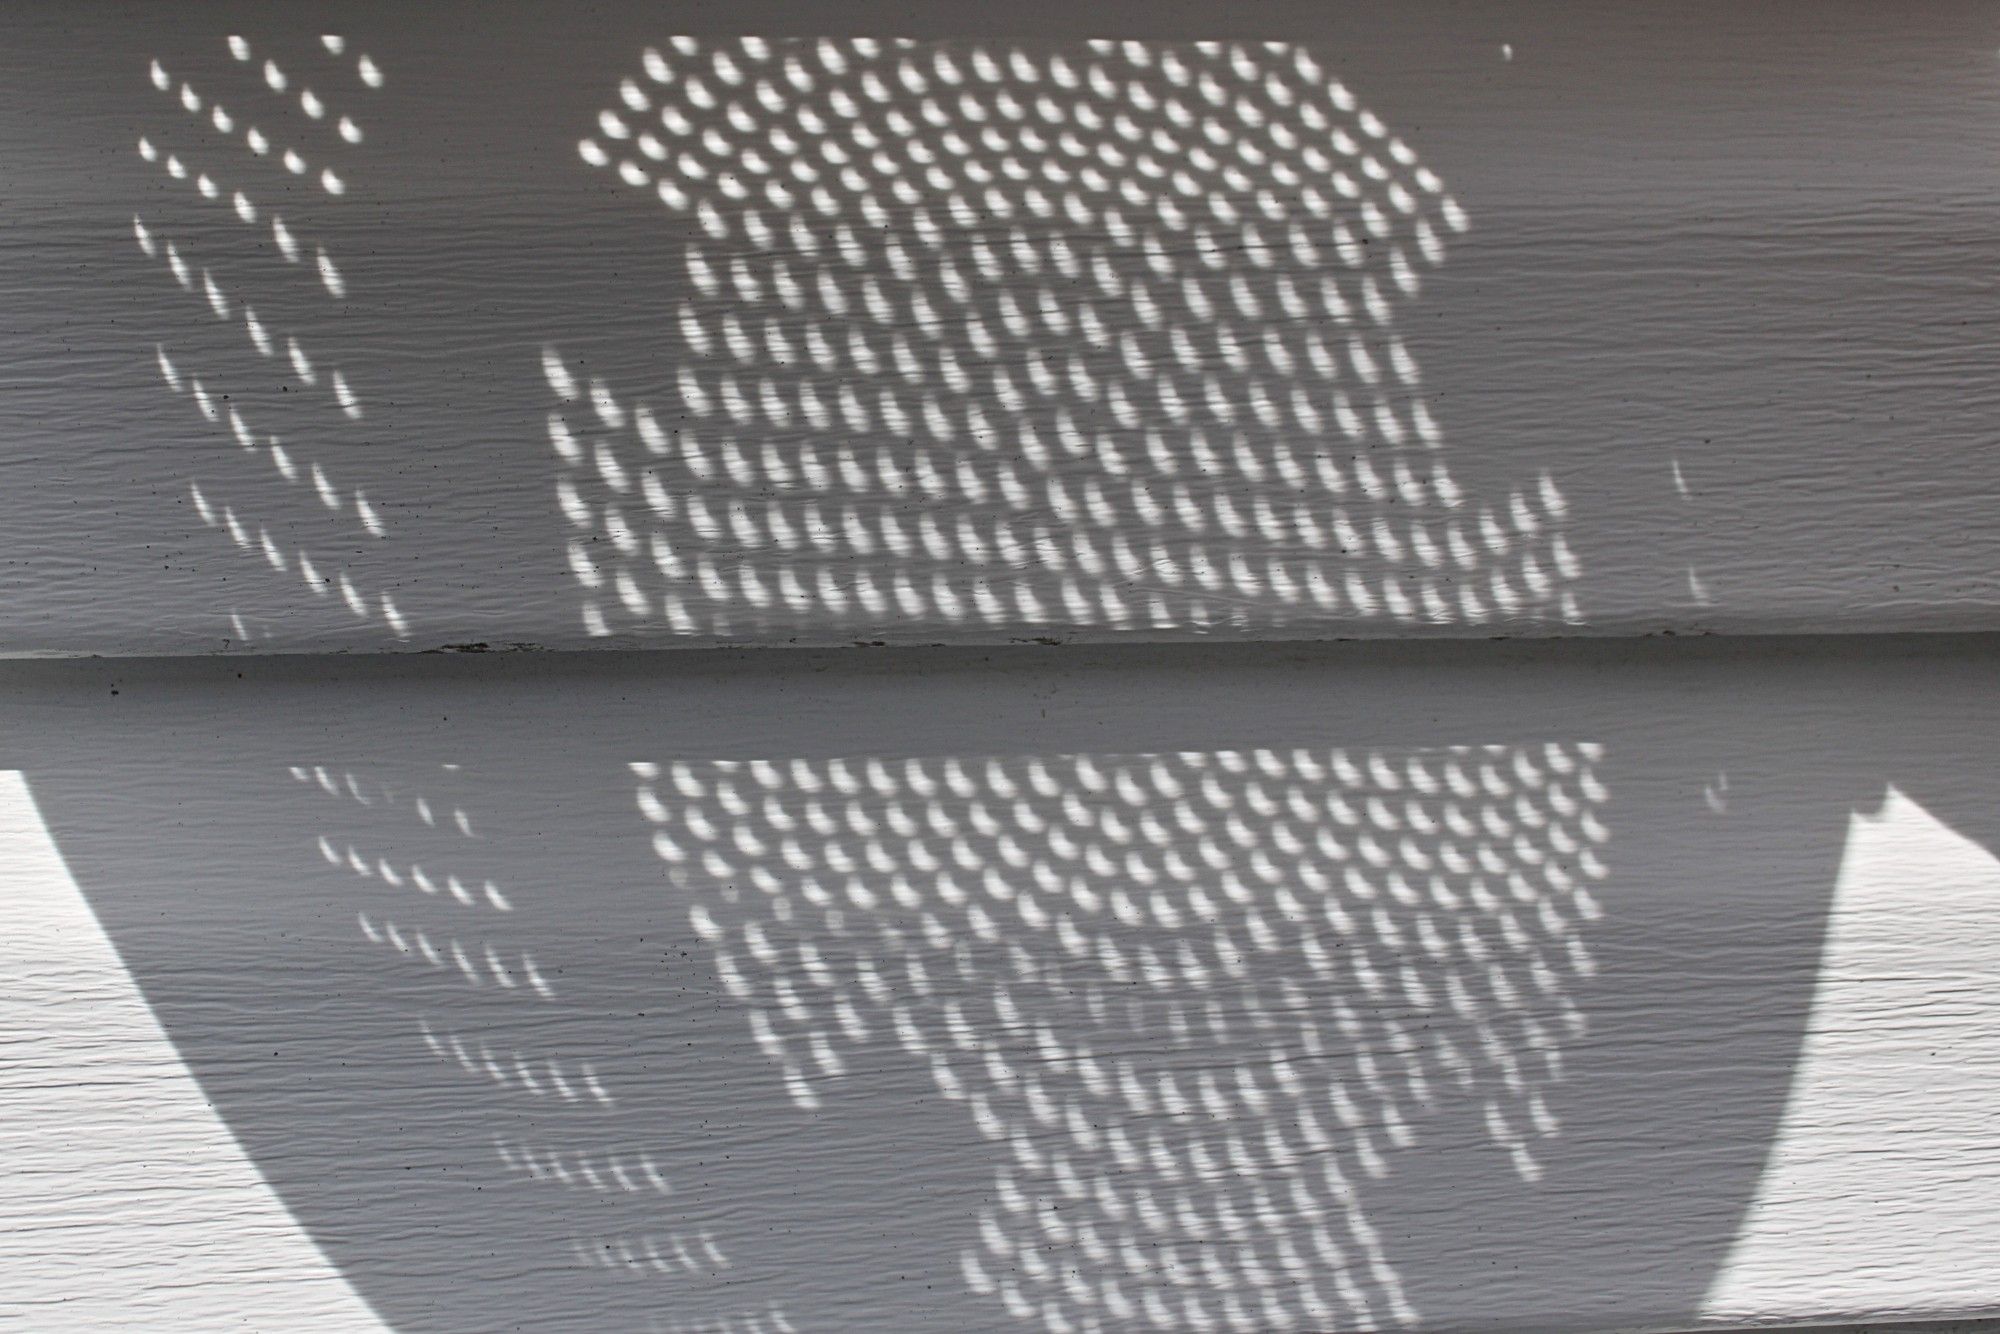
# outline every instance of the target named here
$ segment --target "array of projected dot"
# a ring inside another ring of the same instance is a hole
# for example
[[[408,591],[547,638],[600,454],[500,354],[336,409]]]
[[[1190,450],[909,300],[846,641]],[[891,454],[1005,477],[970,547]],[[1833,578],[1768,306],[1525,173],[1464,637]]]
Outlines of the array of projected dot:
[[[157,367],[168,389],[190,402],[214,433],[260,465],[247,477],[219,461],[212,473],[187,479],[185,499],[199,519],[278,574],[295,575],[313,595],[404,638],[409,625],[390,593],[366,588],[353,543],[388,535],[382,510],[363,490],[336,480],[337,467],[328,462],[369,414],[361,388],[318,344],[311,301],[341,303],[349,294],[347,277],[309,220],[349,192],[346,156],[366,138],[357,102],[384,81],[379,65],[337,36],[323,37],[314,52],[273,53],[239,35],[226,38],[223,51],[146,64],[146,77],[168,103],[166,115],[137,140],[138,155],[173,187],[131,225],[138,248],[187,294],[193,320],[235,330],[241,339],[232,347],[218,345],[205,329],[183,327],[156,348]],[[286,398],[254,408],[243,391],[275,374],[286,382]],[[229,613],[234,640],[258,639],[258,615],[240,606]],[[307,517],[336,520],[302,543],[297,537]],[[234,241],[245,233],[258,239],[253,252]],[[309,180],[317,189],[302,194],[293,185]]]
[[[1587,943],[1607,833],[1597,746],[1548,744],[1391,752],[1269,751],[1099,756],[698,761],[635,764],[637,799],[671,879],[695,896],[690,921],[796,1103],[817,1107],[850,1069],[916,1062],[992,1143],[992,1196],[966,1226],[963,1281],[1021,1319],[1055,1329],[1114,1327],[1261,1330],[1397,1325],[1416,1318],[1365,1209],[1367,1184],[1390,1175],[1439,1109],[1473,1110],[1496,1153],[1527,1181],[1542,1175],[1537,1146],[1562,1132],[1551,1091],[1564,1077],[1563,1048],[1587,1026],[1571,991],[1596,968]]]
[[[682,1221],[665,1140],[651,1121],[633,1125],[619,1086],[621,1012],[603,1025],[578,1024],[579,999],[563,980],[563,961],[546,962],[534,942],[533,892],[514,880],[520,869],[472,810],[476,795],[458,766],[364,772],[321,764],[300,764],[288,770],[295,787],[312,802],[311,858],[349,883],[358,938],[408,979],[408,1039],[461,1087],[475,1110],[463,1164],[497,1179],[544,1196],[546,1211],[573,1232],[561,1255],[517,1257],[518,1261],[662,1282],[720,1275],[734,1266],[714,1228]]]
[[[648,394],[580,375],[561,347],[544,350],[570,557],[593,634],[652,629],[729,638],[796,625],[1167,628],[1367,621],[1444,624],[1574,617],[1562,495],[1546,476],[1499,496],[1467,496],[1453,479],[1399,315],[1468,220],[1431,171],[1306,50],[1282,44],[1096,42],[1071,50],[865,40],[676,40],[646,55],[579,148],[582,159],[653,195],[685,228],[686,301],[661,319],[664,391]]]

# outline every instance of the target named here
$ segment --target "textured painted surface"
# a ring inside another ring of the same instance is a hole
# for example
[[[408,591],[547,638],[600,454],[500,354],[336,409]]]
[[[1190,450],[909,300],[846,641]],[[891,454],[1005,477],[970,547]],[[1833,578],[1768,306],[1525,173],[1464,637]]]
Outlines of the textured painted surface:
[[[624,8],[336,13],[342,20],[82,5],[11,12],[3,52],[6,516],[0,649],[16,653],[660,644],[1984,627],[1995,605],[1989,236],[2000,134],[2000,20],[1985,6],[1759,8],[1741,13],[1464,6],[1393,14],[1312,6],[945,9]]]
[[[1573,1328],[1933,1317],[1989,1311],[1995,936],[1992,644],[1946,638],[1899,646],[1774,639],[1744,644],[1184,649],[15,664],[5,674],[2,764],[22,772],[75,884],[242,1155],[354,1291],[392,1328]],[[92,1205],[87,1179],[26,1197],[34,1217]],[[55,996],[9,1028],[61,1032],[73,1005]]]
[[[1139,648],[428,661],[13,665],[0,679],[6,907],[0,1313],[27,1326],[515,1328],[1677,1328],[1993,1311],[1996,810],[1991,642],[1862,637],[1707,647]],[[745,5],[316,13],[75,6],[9,12],[0,49],[0,654],[1542,635],[1985,628],[1995,613],[1989,240],[2000,18],[1991,7],[1330,11],[1318,6],[817,10]]]
[[[1877,815],[1856,817],[1836,888],[1819,982],[1791,1098],[1755,1201],[1712,1299],[1719,1309],[1890,1301],[1910,1309],[1978,1309],[1994,1299],[1983,1269],[1959,1259],[1994,1246],[1996,1179],[2000,1179],[2000,1071],[1993,1046],[1964,1025],[1993,992],[2000,868],[1991,851],[1944,829],[1908,799],[1893,793]],[[1907,1155],[1943,1169],[1914,1173],[1879,1150],[1886,1135]]]
[[[8,982],[0,1006],[0,1102],[7,1110],[0,1122],[0,1323],[40,1330],[105,1328],[367,1330],[381,1327],[277,1200],[221,1121],[135,986],[56,851],[20,773],[0,773],[0,881],[5,887],[0,963]]]

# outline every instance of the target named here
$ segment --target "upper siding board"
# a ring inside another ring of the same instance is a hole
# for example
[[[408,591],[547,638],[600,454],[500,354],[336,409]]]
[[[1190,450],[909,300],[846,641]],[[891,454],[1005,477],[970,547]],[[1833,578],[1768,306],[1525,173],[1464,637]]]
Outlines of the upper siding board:
[[[23,8],[5,18],[0,282],[5,284],[0,650],[11,654],[413,649],[468,643],[583,646],[1969,628],[1993,626],[2000,597],[1989,249],[2000,147],[2000,12],[1974,7],[1713,10],[1455,7],[1392,15],[1308,7],[875,10],[853,7],[642,10],[320,11],[310,25],[265,12]]]

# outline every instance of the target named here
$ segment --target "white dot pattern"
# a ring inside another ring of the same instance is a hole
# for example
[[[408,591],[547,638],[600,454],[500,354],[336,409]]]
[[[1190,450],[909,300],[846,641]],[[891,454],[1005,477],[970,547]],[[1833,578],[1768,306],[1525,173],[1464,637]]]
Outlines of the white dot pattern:
[[[711,1278],[734,1267],[714,1228],[665,1224],[676,1189],[655,1124],[639,1129],[611,1117],[625,1109],[616,1068],[623,1052],[601,1038],[583,1049],[557,1016],[575,1013],[579,1000],[558,979],[563,966],[543,963],[532,912],[536,890],[514,882],[519,866],[488,838],[494,831],[472,813],[473,791],[456,765],[363,772],[313,763],[289,767],[297,789],[315,798],[309,812],[317,860],[351,882],[356,930],[368,948],[413,975],[421,1008],[408,1016],[412,1040],[454,1077],[487,1125],[493,1164],[517,1184],[546,1196],[549,1216],[578,1229],[557,1262],[619,1278],[665,1282]]]
[[[329,70],[306,53],[284,52],[285,61],[241,34],[226,38],[227,61],[191,50],[172,59],[150,59],[145,73],[169,109],[136,141],[139,158],[165,175],[175,193],[147,202],[151,217],[134,215],[133,234],[143,257],[158,264],[188,298],[180,320],[154,348],[161,381],[210,428],[205,434],[231,452],[195,456],[203,474],[186,479],[186,508],[209,529],[329,607],[407,640],[411,627],[395,596],[361,567],[375,563],[365,546],[390,534],[383,505],[351,481],[356,448],[368,444],[369,399],[329,349],[340,325],[332,315],[350,295],[343,267],[316,237],[316,225],[341,206],[365,131],[348,109],[357,90],[344,86],[348,71]],[[268,638],[271,619],[239,603],[228,610],[231,643]],[[225,360],[202,329],[205,317],[241,331],[241,345]],[[250,407],[243,392],[276,376],[301,392]],[[305,71],[341,76],[325,95],[303,82]],[[260,237],[255,259],[233,242],[245,229]],[[328,55],[346,48],[339,37],[321,38]],[[314,182],[316,190],[293,190],[291,182]]]
[[[578,375],[558,348],[544,354],[559,406],[549,422],[586,626],[595,634],[650,630],[729,638],[821,625],[1167,629],[1371,622],[1452,624],[1575,616],[1562,494],[1548,476],[1483,503],[1462,494],[1439,452],[1443,437],[1396,319],[1467,219],[1433,173],[1306,50],[1283,44],[1097,42],[1070,51],[902,41],[679,38],[647,55],[579,148],[584,160],[653,195],[688,228],[688,301],[669,315],[670,387],[650,397]]]
[[[1541,1175],[1535,1146],[1562,1129],[1549,1096],[1586,1018],[1569,992],[1596,969],[1586,942],[1607,838],[1598,747],[1586,744],[1382,752],[1268,751],[1034,758],[689,761],[636,765],[638,800],[671,878],[697,895],[691,921],[796,1103],[816,1107],[848,1071],[916,1061],[994,1145],[993,1191],[961,1253],[966,1284],[1046,1328],[1300,1329],[1408,1323],[1416,1318],[1365,1209],[1365,1189],[1422,1139],[1427,1115],[1448,1105],[1483,1117],[1486,1137],[1524,1179]]]

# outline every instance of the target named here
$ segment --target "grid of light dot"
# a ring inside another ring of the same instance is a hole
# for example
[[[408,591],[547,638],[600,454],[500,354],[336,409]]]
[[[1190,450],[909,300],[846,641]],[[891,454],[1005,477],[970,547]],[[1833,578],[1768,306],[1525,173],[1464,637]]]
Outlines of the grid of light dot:
[[[1364,622],[1455,624],[1574,617],[1562,494],[1546,475],[1495,496],[1466,496],[1447,469],[1441,431],[1397,320],[1466,218],[1435,175],[1306,50],[1283,44],[1097,42],[1071,50],[851,39],[677,39],[649,52],[578,148],[583,160],[656,197],[684,230],[688,296],[660,330],[667,392],[650,396],[578,374],[560,347],[544,351],[570,556],[592,634],[651,629],[730,639],[817,625],[1203,629]]]
[[[574,1232],[559,1255],[517,1257],[524,1266],[549,1263],[662,1285],[725,1273],[734,1263],[711,1226],[681,1222],[660,1126],[611,1119],[625,1109],[619,1090],[617,1031],[557,1022],[577,1013],[561,962],[544,962],[544,949],[531,939],[534,890],[517,882],[519,868],[486,820],[475,816],[477,786],[457,765],[360,771],[317,763],[289,766],[289,778],[309,803],[310,860],[350,881],[355,935],[365,950],[413,975],[420,1004],[404,1018],[409,1039],[459,1083],[468,1105],[467,1161],[483,1156],[505,1178],[544,1197],[543,1209]],[[584,1034],[595,1041],[585,1050],[575,1044]]]
[[[1406,1324],[1416,1318],[1366,1210],[1367,1184],[1388,1177],[1441,1109],[1478,1120],[1493,1151],[1529,1181],[1543,1173],[1537,1146],[1562,1132],[1551,1093],[1564,1076],[1563,1050],[1587,1025],[1571,992],[1596,969],[1588,944],[1608,834],[1597,746],[1546,744],[1403,751],[1260,751],[1100,756],[687,761],[635,764],[639,802],[670,877],[697,898],[689,916],[758,1043],[802,1107],[835,1095],[846,1070],[915,1062],[993,1144],[993,1195],[966,1227],[964,1282],[1023,1320],[1053,1329],[1116,1327],[1263,1330]]]
[[[249,408],[240,392],[248,362],[205,365],[177,339],[159,343],[154,356],[163,382],[263,473],[284,483],[253,500],[236,493],[245,479],[210,474],[187,479],[185,497],[195,516],[273,572],[297,578],[309,592],[405,638],[410,628],[391,594],[370,589],[340,550],[354,538],[383,539],[388,530],[381,508],[326,461],[337,432],[367,417],[365,398],[344,369],[330,359],[311,326],[280,324],[267,314],[272,306],[297,306],[301,286],[333,304],[348,299],[348,280],[328,248],[299,219],[348,195],[348,157],[366,138],[358,102],[384,82],[380,66],[337,35],[323,36],[313,52],[279,52],[235,34],[224,40],[225,63],[188,56],[185,70],[154,57],[146,67],[148,81],[169,103],[168,115],[137,140],[138,155],[186,193],[163,201],[174,223],[134,215],[133,233],[143,256],[158,263],[190,298],[189,313],[239,328],[243,349],[286,370],[304,393],[282,408]],[[202,259],[217,233],[243,228],[269,239],[271,265],[238,265]],[[260,638],[259,615],[239,605],[228,612],[235,642]],[[316,511],[339,521],[306,542],[296,540],[301,518]],[[316,187],[303,197],[292,190],[294,180]],[[271,200],[289,199],[283,212]]]

